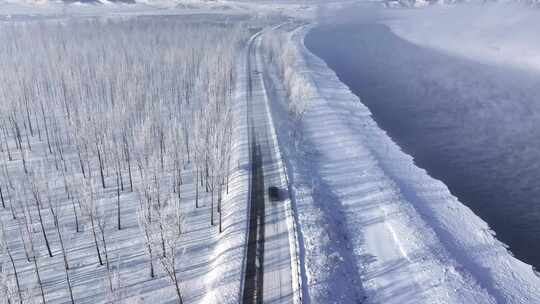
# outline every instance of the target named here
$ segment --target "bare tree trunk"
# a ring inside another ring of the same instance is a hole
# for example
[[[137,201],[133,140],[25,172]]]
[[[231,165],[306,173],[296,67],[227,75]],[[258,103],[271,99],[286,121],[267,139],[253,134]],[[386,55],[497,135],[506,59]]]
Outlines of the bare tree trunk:
[[[211,206],[210,210],[211,216],[211,225],[214,226],[214,186],[212,186],[211,193]]]
[[[8,155],[8,159],[9,161],[13,161],[12,154],[11,156],[11,151],[9,145],[7,130],[7,125],[5,125],[2,129],[4,139],[5,147],[6,145],[6,150]]]
[[[64,153],[61,142],[60,143],[60,138],[57,138],[56,146],[59,153],[60,159],[64,168],[64,172],[67,172],[67,166],[66,161],[64,157]]]
[[[73,290],[69,274],[69,270],[66,268],[65,267],[65,272],[67,284],[68,284],[68,289],[70,296],[71,303],[73,304],[75,303],[73,294]]]
[[[223,230],[222,227],[222,190],[222,185],[220,182],[220,185],[218,195],[218,204],[219,222],[219,230],[220,234]]]
[[[226,193],[229,194],[229,185],[231,169],[231,164],[230,166],[231,160],[231,155],[229,152],[227,163],[227,168],[226,185]]]
[[[72,197],[71,199],[75,222],[76,230],[77,233],[80,232],[79,225],[79,221],[78,214],[75,202],[75,199]]]
[[[15,117],[14,118],[14,114],[13,114],[11,115],[10,116],[10,120],[13,130],[13,138],[16,144],[17,149],[20,151],[22,151],[23,147],[22,146],[22,141],[21,136],[20,129]]]
[[[165,147],[164,138],[164,134],[163,130],[160,130],[160,157],[161,169],[164,170],[164,161]]]
[[[39,125],[39,122],[38,115],[34,115],[36,116],[34,118],[38,133],[38,137],[39,141],[42,141],[42,136],[41,129]]]
[[[118,230],[121,230],[121,208],[120,191],[119,178],[117,174],[117,226]]]
[[[33,238],[31,228],[27,227],[28,231],[28,237],[29,245],[30,249],[35,272],[38,283],[41,293],[43,304],[46,304],[46,302],[44,290],[39,270],[38,261],[38,255],[36,255]],[[27,208],[25,212],[28,212]],[[31,224],[31,220],[30,218],[30,222]]]
[[[40,274],[36,256],[34,254],[33,261],[34,265],[37,279],[38,280],[38,284],[40,288],[42,300],[44,304],[46,303],[46,301],[43,286]]]
[[[179,304],[183,304],[183,300],[182,295],[181,293],[179,284],[176,272],[176,268],[175,267],[174,276],[174,283],[177,295],[179,302]]]
[[[36,208],[38,212],[38,216],[43,236],[46,246],[48,253],[50,257],[53,257],[49,242],[44,225],[41,210],[41,206],[40,200],[37,194],[34,191],[34,196],[36,203]]]
[[[23,166],[24,173],[27,175],[28,175],[28,171],[26,162],[26,158],[25,151],[21,151],[21,158]]]
[[[92,230],[93,236],[94,241],[97,253],[98,259],[100,265],[103,266],[103,262],[101,256],[99,245],[95,228],[95,220],[93,216],[90,216]]]
[[[157,206],[158,220],[158,224],[160,235],[162,250],[163,255],[165,258],[166,254],[165,239],[163,221],[162,212],[162,208],[159,196],[159,192],[160,190],[158,186],[157,189]],[[157,184],[157,180],[156,178],[156,182]]]
[[[100,150],[97,144],[96,145],[97,154],[100,168],[100,173],[101,181],[103,189],[105,189],[106,188],[104,176],[104,171],[102,158]]]
[[[23,250],[24,248],[26,258],[28,262],[31,262],[31,259],[28,247],[27,248],[27,243],[24,238],[24,232],[20,223],[19,221],[18,223],[19,233],[21,240],[22,245],[23,243]],[[25,223],[26,225],[26,220]],[[24,215],[23,216],[24,218]]]
[[[201,187],[204,186],[207,193],[209,192],[209,175],[208,160],[208,156],[206,156],[205,167],[205,174],[204,179],[205,183],[203,185],[203,179],[201,179]]]
[[[72,287],[70,278],[69,273],[69,269],[70,269],[67,256],[67,253],[65,249],[61,231],[60,226],[58,222],[58,220],[55,216],[56,228],[60,244],[63,257],[64,267],[67,284],[71,302],[73,304],[75,303],[73,295]]]
[[[19,300],[19,303],[22,304],[23,302],[22,292],[21,290],[19,276],[14,259],[12,255],[11,251],[8,246],[6,249],[8,257],[9,257],[14,273],[15,280],[16,282],[17,292]]]
[[[177,172],[178,172],[177,177],[176,192],[178,200],[181,200],[181,188],[182,182],[181,173],[181,169],[179,168],[178,167]]]
[[[5,210],[6,207],[3,193],[2,189],[2,185],[0,183],[0,198],[2,205],[2,206]]]
[[[40,104],[41,107],[42,117],[45,130],[45,131],[47,142],[49,152],[50,154],[54,153],[52,151],[49,134],[48,129],[47,121],[46,119],[44,107],[43,102],[42,100]]]
[[[17,217],[14,209],[13,202],[10,202],[10,210],[12,215],[12,219],[15,220],[17,220]]]
[[[86,175],[83,161],[79,145],[75,145],[77,146],[77,151],[79,159],[79,162],[81,170],[82,173],[84,178],[86,178]]]
[[[132,171],[130,162],[129,159],[127,163],[128,166],[128,170],[130,186],[130,192],[133,192],[133,186]]]
[[[198,183],[199,177],[199,172],[197,168],[196,169],[196,175],[195,184],[196,188],[195,203],[196,208],[199,208],[199,203],[198,205],[199,199],[199,181]]]
[[[59,170],[59,166],[58,162],[59,164],[58,157],[58,153],[53,153],[55,168],[58,172]],[[56,150],[56,143],[54,143],[53,146]]]
[[[130,154],[129,147],[126,136],[124,134],[123,138],[124,148],[124,154],[126,161],[128,170],[130,185],[130,192],[133,192],[133,182],[132,175],[131,162],[131,158]]]
[[[32,123],[30,117],[30,113],[28,100],[28,96],[25,87],[24,94],[25,108],[26,116],[30,132],[31,136],[33,137],[34,135]]]
[[[63,260],[65,268],[68,270],[70,269],[69,265],[65,248],[63,241],[62,235],[59,223],[57,218],[55,218],[57,235],[58,235],[59,241],[60,244],[63,257]]]
[[[30,152],[31,150],[32,152],[31,142],[30,144],[29,135],[28,128],[26,123],[24,123],[25,133],[25,135],[27,146]]]
[[[171,244],[167,244],[170,250],[168,257],[163,256],[160,259],[161,264],[175,288],[179,304],[182,304],[183,302],[182,294],[180,288],[180,284],[179,280],[177,276],[176,257],[176,250],[175,246],[171,246]]]
[[[105,258],[106,267],[109,272],[110,270],[110,265],[108,255],[108,251],[106,243],[105,232],[105,230],[103,226],[101,229],[100,227],[100,232],[103,245]]]
[[[153,259],[153,252],[151,244],[148,241],[147,243],[147,249],[149,254],[150,266],[150,276],[151,278],[155,278],[155,273]],[[150,239],[150,237],[148,234],[148,232],[145,232],[148,239]]]
[[[124,182],[122,174],[122,169],[119,163],[119,171],[118,173],[120,181],[120,190],[123,191],[124,191]]]
[[[143,203],[141,203],[137,212],[138,218],[138,223],[140,228],[144,234],[145,240],[146,249],[149,256],[150,266],[150,276],[152,279],[155,277],[154,264],[153,262],[154,260],[152,244],[151,228],[151,224],[147,210]],[[145,202],[148,203],[148,201]]]

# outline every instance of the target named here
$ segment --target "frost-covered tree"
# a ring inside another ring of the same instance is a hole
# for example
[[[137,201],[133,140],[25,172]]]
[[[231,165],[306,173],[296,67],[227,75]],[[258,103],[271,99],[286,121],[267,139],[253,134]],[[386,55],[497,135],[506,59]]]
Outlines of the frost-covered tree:
[[[84,183],[80,203],[81,210],[83,214],[87,220],[90,224],[92,236],[97,255],[98,261],[101,266],[103,265],[100,242],[99,237],[98,223],[100,214],[99,206],[97,200],[98,193],[96,189],[93,184],[92,178],[88,178]]]
[[[64,271],[60,276],[73,303],[72,286],[77,286],[77,277],[72,275],[80,257],[70,254],[72,240],[93,245],[99,264],[107,266],[103,273],[110,302],[123,287],[117,287],[113,257],[117,248],[110,249],[111,234],[121,234],[132,227],[128,224],[137,217],[141,233],[137,242],[147,253],[150,264],[150,276],[154,278],[160,265],[174,284],[181,300],[180,274],[177,264],[184,235],[189,229],[182,224],[190,208],[210,207],[209,222],[222,228],[223,198],[229,174],[233,124],[231,119],[236,57],[249,33],[244,28],[226,23],[218,24],[189,23],[180,19],[143,18],[111,21],[95,20],[16,24],[6,23],[0,29],[0,125],[0,217],[5,218],[11,228],[7,244],[18,245],[14,261],[26,261],[34,269],[35,279],[22,278],[20,293],[35,287],[41,292],[29,292],[44,301],[46,296],[43,280],[49,279],[51,265],[63,265]],[[183,193],[195,183],[196,195],[194,204],[183,203],[190,197]],[[131,204],[134,200],[139,204],[137,213]],[[3,267],[11,272],[8,277],[13,278],[13,269]],[[4,213],[12,216],[9,221]]]
[[[182,304],[183,300],[181,288],[181,281],[178,272],[178,258],[184,256],[184,251],[181,251],[179,243],[181,239],[179,233],[183,232],[182,231],[183,217],[179,213],[178,208],[175,204],[167,203],[162,212],[161,224],[164,228],[164,247],[160,247],[163,251],[158,256],[158,260],[163,270],[173,285],[175,289],[177,297],[179,303]]]
[[[148,196],[145,192],[147,190],[143,190],[139,192],[139,200],[140,204],[137,210],[137,216],[139,227],[142,233],[144,240],[145,251],[148,255],[149,265],[149,273],[151,278],[155,277],[154,259],[155,255],[154,234],[150,210],[151,210],[148,206],[150,203]]]
[[[64,241],[64,227],[63,223],[60,219],[64,216],[64,209],[62,205],[60,205],[59,201],[53,199],[49,196],[48,200],[50,211],[53,216],[54,224],[61,250],[63,263],[66,282],[71,303],[74,304],[75,302],[73,294],[73,290],[72,285],[70,274],[70,269],[67,252],[66,245]]]
[[[121,259],[118,255],[115,262],[107,271],[106,279],[107,291],[107,299],[109,304],[120,304],[124,302],[124,286],[122,282],[120,263]]]
[[[24,202],[22,208],[23,215],[21,218],[24,222],[25,229],[24,230],[25,236],[24,240],[28,249],[29,256],[32,263],[33,263],[36,282],[40,292],[42,303],[46,303],[45,293],[43,281],[41,276],[41,272],[39,263],[40,253],[36,250],[37,245],[36,242],[37,240],[34,235],[33,226],[33,222],[29,205]]]
[[[296,68],[297,54],[298,50],[290,38],[291,33],[280,29],[277,29],[264,34],[262,40],[263,48],[266,53],[267,64],[275,66],[283,81],[287,97],[289,114],[293,125],[291,132],[291,136],[295,141],[298,140],[298,132],[304,116],[311,102],[316,94],[316,87],[309,78],[303,73],[301,69]]]
[[[20,276],[16,266],[14,257],[9,245],[3,222],[0,218],[0,298],[7,303],[23,303],[23,293],[20,282]],[[7,270],[11,267],[11,271]]]
[[[45,222],[44,215],[42,211],[47,206],[45,206],[43,197],[50,195],[49,191],[50,191],[48,184],[48,179],[45,173],[47,169],[44,168],[44,164],[42,163],[34,170],[33,170],[27,175],[29,188],[31,189],[31,193],[33,200],[35,204],[35,210],[37,211],[39,224],[40,226],[43,238],[49,256],[53,257],[52,251],[47,232],[47,228],[45,226]]]

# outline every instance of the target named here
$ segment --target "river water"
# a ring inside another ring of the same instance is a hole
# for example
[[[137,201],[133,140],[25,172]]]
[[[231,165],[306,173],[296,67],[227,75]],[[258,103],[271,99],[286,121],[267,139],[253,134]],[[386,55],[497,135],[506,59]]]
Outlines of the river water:
[[[386,26],[378,24],[321,25],[310,32],[305,41],[307,47],[326,62],[372,112],[377,123],[409,154],[413,156],[417,165],[427,170],[431,176],[443,181],[455,196],[489,224],[499,239],[508,245],[516,257],[540,269],[540,75],[507,67],[491,66],[412,44],[393,34]]]

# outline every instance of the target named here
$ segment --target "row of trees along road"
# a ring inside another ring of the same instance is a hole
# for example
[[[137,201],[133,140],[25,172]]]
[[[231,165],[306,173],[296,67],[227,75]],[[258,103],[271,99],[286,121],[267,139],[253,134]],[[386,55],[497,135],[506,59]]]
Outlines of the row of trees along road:
[[[185,223],[185,204],[197,208],[210,204],[207,224],[222,232],[222,196],[229,191],[233,129],[231,102],[235,78],[234,69],[236,55],[249,34],[238,26],[223,24],[188,23],[176,19],[138,18],[121,21],[76,21],[3,25],[0,29],[0,174],[1,227],[0,232],[1,273],[0,278],[0,303],[49,302],[45,270],[60,254],[63,272],[64,302],[76,303],[72,272],[76,265],[70,240],[88,239],[97,265],[103,269],[103,285],[108,303],[120,303],[124,292],[120,277],[119,257],[111,255],[109,237],[112,231],[123,230],[129,221],[138,223],[142,245],[148,260],[148,279],[166,276],[175,289],[179,304],[183,301],[178,261],[182,256],[182,240],[189,237]],[[194,200],[186,201],[181,190],[185,182],[194,184]],[[18,271],[32,267],[31,271]]]

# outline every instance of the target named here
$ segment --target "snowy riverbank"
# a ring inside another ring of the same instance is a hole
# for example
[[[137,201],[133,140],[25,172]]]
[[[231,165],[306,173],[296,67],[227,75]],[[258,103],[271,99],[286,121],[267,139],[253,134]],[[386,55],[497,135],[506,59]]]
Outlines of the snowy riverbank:
[[[293,182],[302,240],[304,245],[305,272],[307,277],[307,293],[311,303],[325,303],[333,299],[345,303],[352,303],[366,296],[371,303],[534,303],[540,301],[540,281],[530,266],[514,258],[493,235],[487,224],[454,197],[443,183],[430,177],[425,171],[415,166],[412,158],[404,153],[374,121],[369,110],[349,90],[323,62],[308,51],[302,43],[308,27],[290,35],[289,47],[297,60],[294,69],[313,83],[317,95],[311,100],[302,122],[302,140],[296,151],[291,148],[286,150]],[[281,104],[281,119],[276,125],[286,124],[285,105]],[[282,126],[280,133],[282,141],[286,141],[287,131]]]

